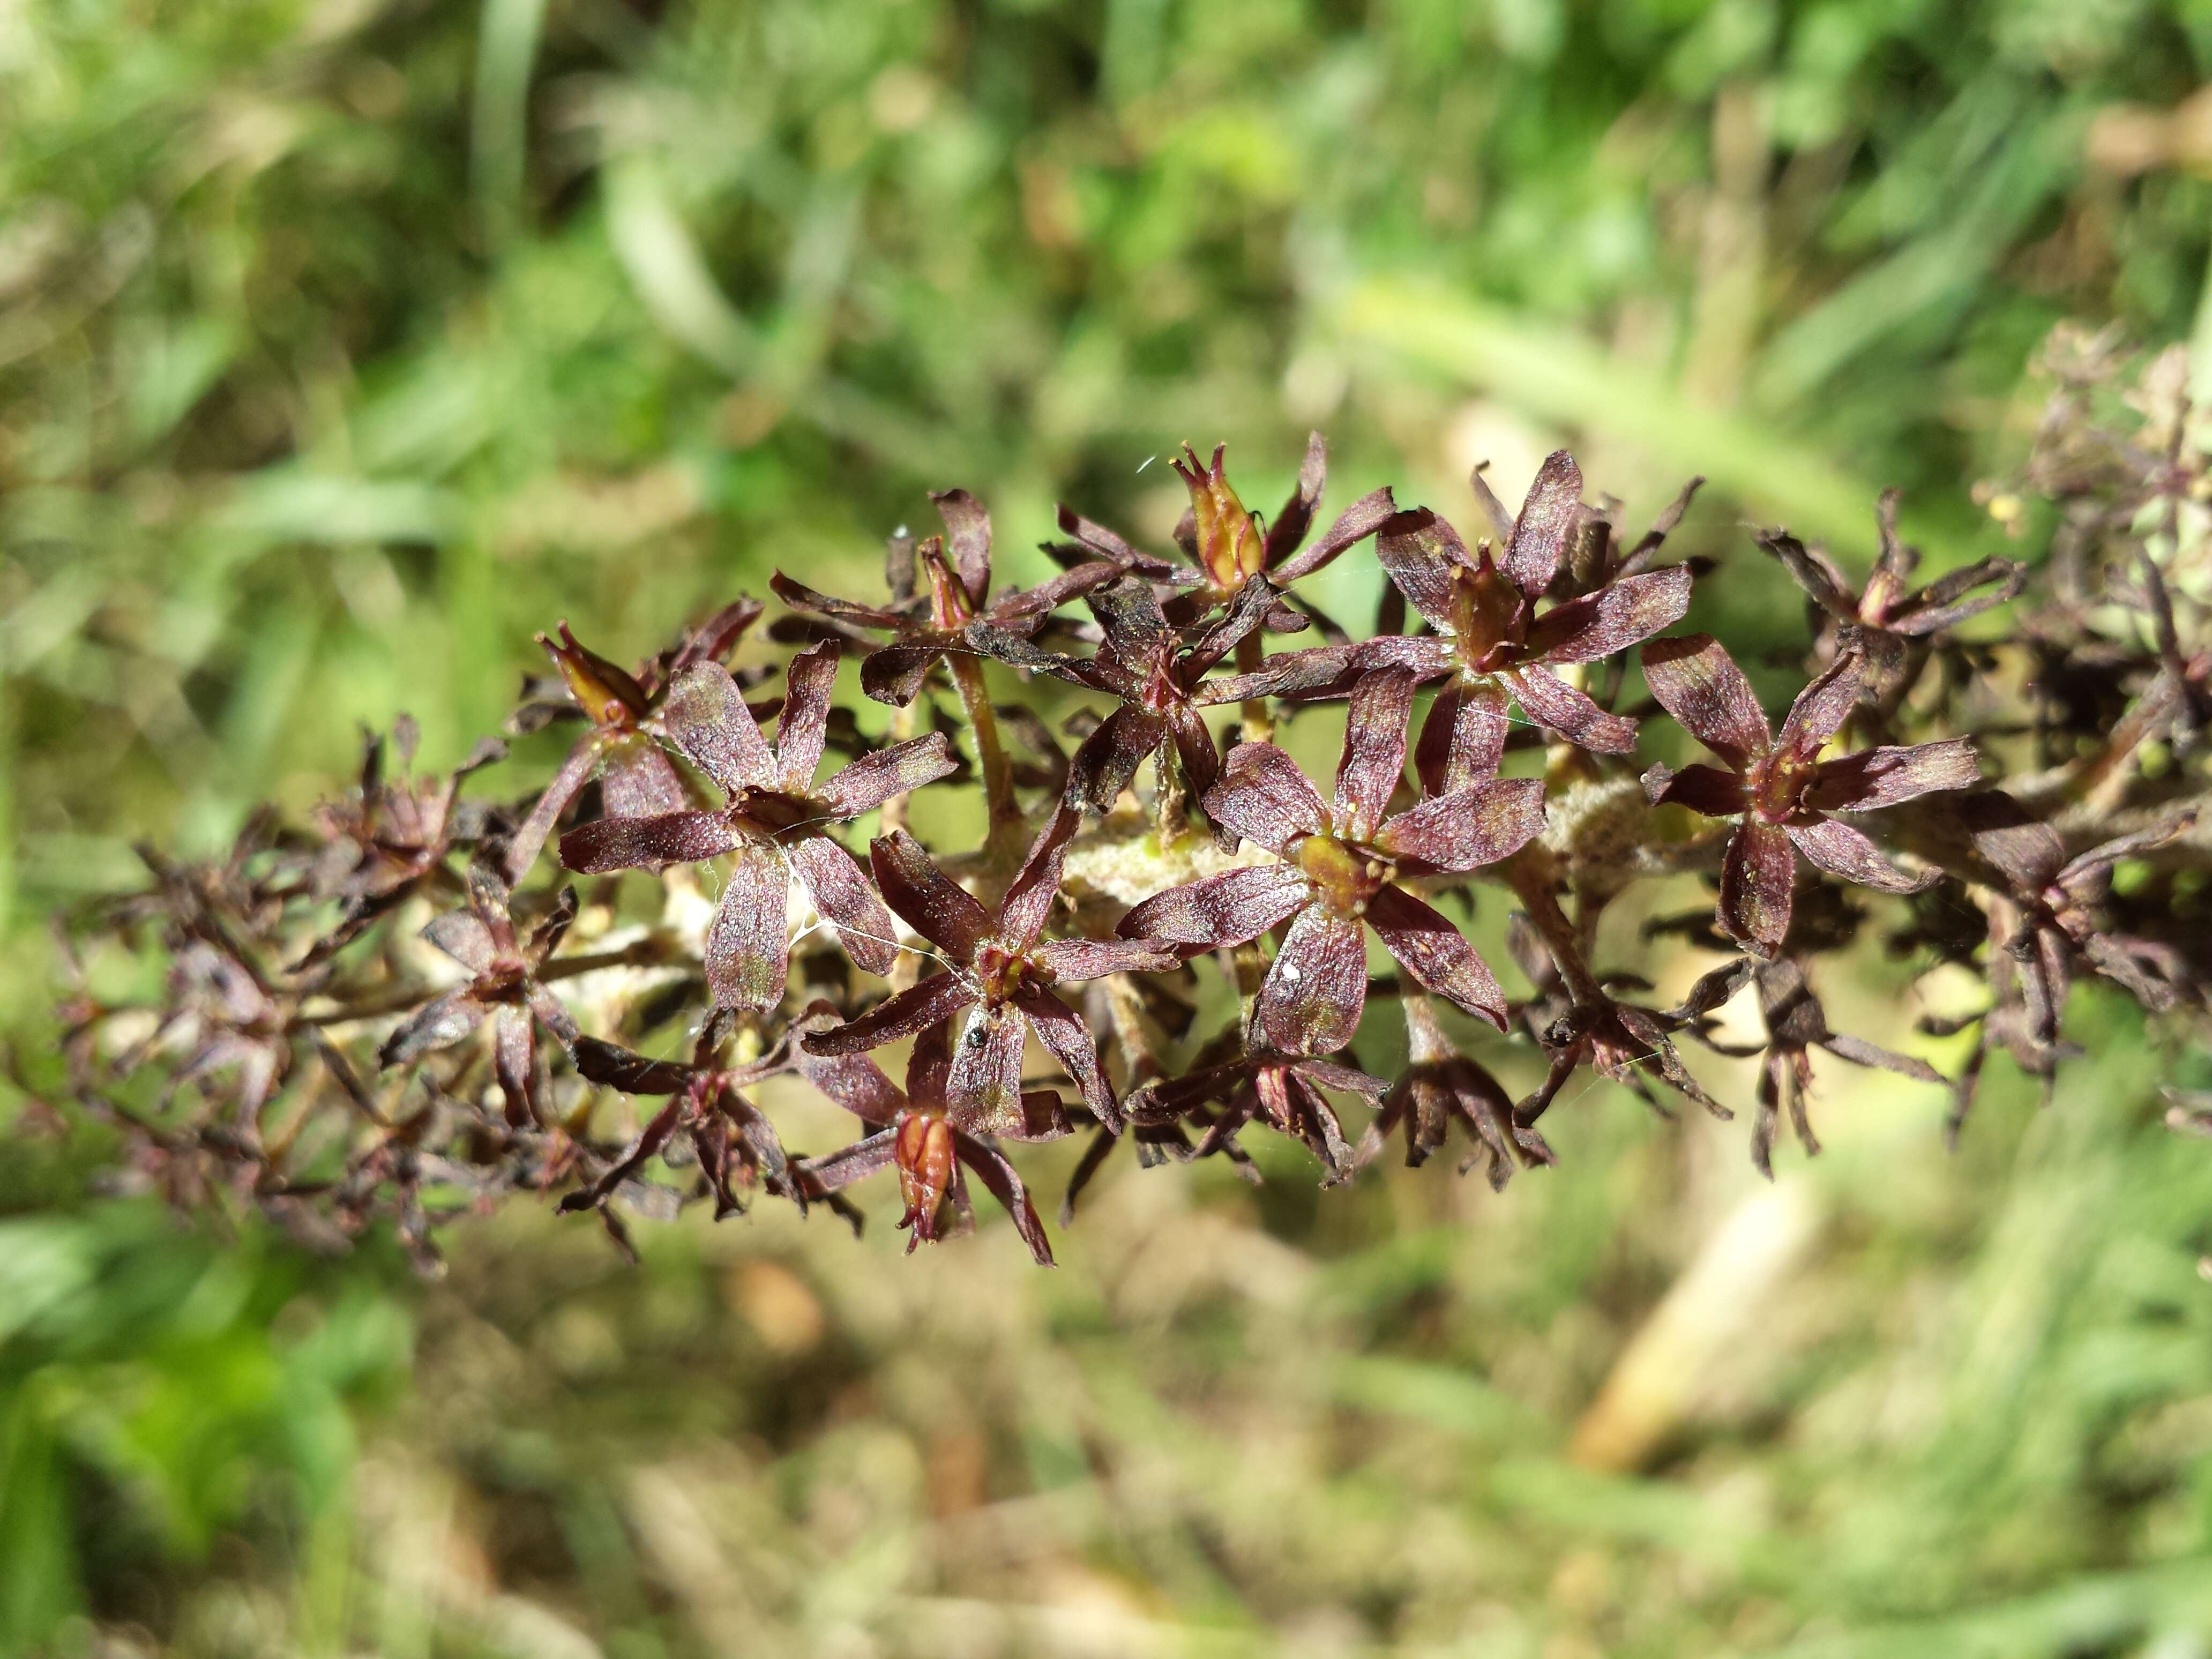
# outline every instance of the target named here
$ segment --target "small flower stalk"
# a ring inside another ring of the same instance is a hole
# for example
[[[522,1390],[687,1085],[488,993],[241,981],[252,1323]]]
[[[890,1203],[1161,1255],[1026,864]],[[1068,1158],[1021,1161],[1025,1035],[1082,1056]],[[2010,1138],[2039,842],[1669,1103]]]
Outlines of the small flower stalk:
[[[192,866],[148,852],[151,886],[96,907],[73,933],[62,1094],[118,1132],[121,1169],[185,1206],[253,1206],[320,1244],[389,1223],[429,1271],[442,1227],[510,1194],[547,1196],[628,1241],[625,1217],[776,1200],[846,1215],[878,1175],[912,1249],[1006,1216],[1036,1262],[1054,1255],[1015,1157],[1024,1144],[1087,1133],[1079,1188],[1127,1140],[1142,1165],[1224,1159],[1252,1176],[1251,1139],[1280,1134],[1306,1148],[1325,1184],[1355,1179],[1399,1142],[1410,1165],[1447,1153],[1495,1186],[1558,1161],[1539,1120],[1586,1107],[1579,1076],[1731,1114],[1683,1054],[1751,1060],[1752,1158],[1770,1174],[1780,1122],[1816,1152],[1810,1103],[1830,1060],[1881,1067],[1950,1094],[1955,1129],[1992,1054],[2046,1079],[2066,1055],[2069,991],[2101,978],[2169,1018],[2205,1006],[2212,969],[2201,808],[2212,559],[2197,428],[2151,399],[2163,447],[2118,442],[2091,469],[2076,432],[2030,466],[2066,520],[2047,588],[2016,561],[1989,558],[1919,584],[1893,493],[1875,506],[1868,577],[1778,528],[1756,542],[1804,590],[1813,630],[1794,681],[1756,684],[1711,635],[1680,630],[1710,558],[1665,562],[1696,482],[1630,547],[1566,451],[1545,460],[1515,515],[1475,477],[1480,536],[1377,488],[1327,518],[1327,450],[1317,434],[1273,517],[1249,509],[1219,449],[1174,460],[1190,506],[1160,554],[1063,507],[1051,580],[994,589],[990,514],[965,489],[934,495],[941,535],[893,538],[882,595],[846,599],[776,574],[777,613],[744,596],[629,670],[558,626],[508,730],[518,744],[566,726],[537,787],[518,789],[489,743],[444,776],[407,775],[372,741],[356,789],[295,828],[262,814],[222,861]],[[1831,1026],[1820,984],[1876,917],[1893,954],[1921,973],[1965,966],[1986,986],[1980,1006],[1923,1023],[1962,1059],[1946,1077],[1925,1058]],[[1698,969],[1680,1006],[1650,994],[1651,964],[1599,960],[1600,921],[1650,880],[1705,880],[1707,908],[1646,928]],[[1352,636],[1297,590],[1339,560],[1370,561],[1395,600],[1369,636]],[[1344,722],[1333,781],[1274,740],[1285,714],[1321,708]],[[848,1145],[787,1146],[778,1102],[815,1092],[854,1120]],[[151,1001],[103,998],[102,961],[149,951],[167,967]],[[969,832],[931,841],[911,800],[970,791]],[[1079,710],[1072,757],[1051,732]]]

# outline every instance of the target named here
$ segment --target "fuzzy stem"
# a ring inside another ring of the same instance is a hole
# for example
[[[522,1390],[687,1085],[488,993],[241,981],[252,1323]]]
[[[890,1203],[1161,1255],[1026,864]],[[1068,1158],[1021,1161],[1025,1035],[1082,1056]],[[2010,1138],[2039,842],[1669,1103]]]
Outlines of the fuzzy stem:
[[[1550,952],[1565,985],[1577,1005],[1605,1001],[1605,994],[1584,961],[1577,933],[1557,902],[1549,855],[1540,861],[1525,851],[1507,862],[1507,878]]]
[[[1015,797],[1011,767],[1003,747],[980,662],[973,657],[953,652],[947,659],[967,716],[984,781],[989,822],[988,841],[995,852],[1018,851],[1023,825],[1022,814]]]
[[[1266,698],[1245,699],[1241,705],[1241,740],[1247,742],[1272,742],[1274,726]],[[1263,630],[1255,629],[1237,642],[1235,660],[1239,675],[1258,672],[1264,665]]]

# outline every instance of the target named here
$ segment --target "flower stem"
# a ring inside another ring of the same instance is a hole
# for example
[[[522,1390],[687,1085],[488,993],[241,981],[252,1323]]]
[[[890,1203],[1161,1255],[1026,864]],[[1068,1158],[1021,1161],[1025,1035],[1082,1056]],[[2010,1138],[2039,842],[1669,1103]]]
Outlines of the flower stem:
[[[988,842],[995,852],[1018,851],[1023,817],[1014,794],[1011,767],[1001,741],[980,662],[973,657],[955,653],[948,655],[948,662],[964,708],[984,781],[989,822]]]

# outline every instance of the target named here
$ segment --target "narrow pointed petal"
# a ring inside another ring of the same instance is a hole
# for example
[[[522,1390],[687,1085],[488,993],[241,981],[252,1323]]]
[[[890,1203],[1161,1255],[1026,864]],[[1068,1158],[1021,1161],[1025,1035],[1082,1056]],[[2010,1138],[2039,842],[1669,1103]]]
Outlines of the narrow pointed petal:
[[[1297,484],[1267,528],[1264,544],[1263,568],[1272,568],[1298,547],[1307,535],[1323,494],[1326,478],[1326,441],[1318,430],[1310,433]]]
[[[509,842],[501,865],[509,884],[519,884],[532,871],[551,832],[599,764],[605,739],[594,730],[574,745]]]
[[[2019,562],[1991,556],[1936,579],[1888,617],[1884,625],[1891,631],[1920,638],[1938,632],[2016,598],[2027,581],[2028,568]],[[1987,591],[1974,594],[1974,589],[1986,587]]]
[[[975,988],[962,975],[940,973],[889,999],[835,1029],[807,1034],[800,1046],[807,1054],[822,1056],[857,1054],[910,1036],[945,1021],[977,1000]]]
[[[1858,619],[1856,599],[1832,565],[1824,557],[1809,550],[1798,538],[1780,529],[1758,535],[1758,545],[1777,558],[1820,611],[1840,621],[1855,623]]]
[[[1001,904],[997,932],[1010,950],[1024,950],[1038,939],[1059,890],[1066,848],[1080,825],[1080,813],[1063,802],[1048,820],[1030,848]]]
[[[1366,919],[1388,951],[1419,983],[1504,1030],[1507,1011],[1503,994],[1487,965],[1451,921],[1428,904],[1394,884],[1385,884],[1370,901]]]
[[[1771,743],[1769,726],[1747,680],[1723,648],[1710,635],[1694,634],[1648,643],[1640,653],[1643,669],[1653,696],[1686,731],[1740,771],[1755,757],[1767,753]]]
[[[1167,971],[1180,966],[1183,959],[1179,952],[1157,941],[1139,936],[1109,939],[1074,939],[1044,942],[1033,948],[1032,956],[1062,981],[1083,981],[1117,973]]]
[[[1126,580],[1088,592],[1084,599],[1105,635],[1105,649],[1129,664],[1148,659],[1166,643],[1171,632],[1152,586],[1141,580]]]
[[[580,1036],[574,1043],[574,1059],[578,1073],[588,1081],[629,1094],[669,1095],[679,1092],[693,1080],[694,1067],[678,1061],[652,1059],[596,1037]]]
[[[518,1127],[539,1121],[536,1090],[536,1048],[534,1026],[526,1009],[503,1005],[495,1010],[493,1026],[494,1071],[504,1099],[507,1121]]]
[[[881,806],[885,801],[952,775],[959,764],[944,732],[932,732],[860,757],[834,775],[822,788],[818,797],[837,818],[846,821]]]
[[[948,549],[971,607],[981,608],[985,601],[991,574],[992,530],[989,516],[983,506],[967,490],[957,489],[931,495],[946,529]]]
[[[1370,674],[1354,688],[1348,712],[1346,731],[1335,788],[1332,821],[1337,836],[1360,842],[1370,838],[1388,810],[1390,797],[1402,778],[1407,750],[1407,729],[1414,688],[1414,677],[1401,667]]]
[[[1021,1103],[1021,1073],[1027,1022],[1012,1004],[978,1003],[969,1008],[956,1035],[946,1090],[947,1118],[955,1129],[971,1134],[990,1135],[1019,1132],[1026,1121]]]
[[[670,814],[689,809],[698,797],[685,787],[665,751],[653,738],[641,732],[612,739],[605,745],[600,784],[603,813],[610,817],[642,817]]]
[[[1456,652],[1449,639],[1383,633],[1372,638],[1283,653],[1268,659],[1263,669],[1206,682],[1193,694],[1192,701],[1206,707],[1263,696],[1275,696],[1295,701],[1319,701],[1346,696],[1359,678],[1370,672],[1401,666],[1411,669],[1419,679],[1427,680],[1452,671],[1457,664]]]
[[[696,663],[672,684],[664,712],[663,723],[678,746],[725,792],[734,796],[747,787],[769,788],[775,785],[774,760],[741,692],[726,669],[715,661]]]
[[[1857,703],[1864,678],[1864,658],[1853,648],[1841,653],[1834,663],[1798,694],[1777,737],[1777,747],[1784,751],[1809,757],[1817,753],[1842,726]]]
[[[819,1199],[890,1167],[896,1158],[896,1128],[887,1127],[834,1153],[799,1161],[792,1167],[795,1182],[807,1197]]]
[[[862,605],[819,592],[778,572],[770,576],[771,591],[794,610],[867,629],[901,632],[913,625],[914,617],[901,611]]]
[[[1309,902],[1310,890],[1306,878],[1290,866],[1275,864],[1232,869],[1154,895],[1124,915],[1115,931],[1124,937],[1205,948],[1245,943],[1277,925]]]
[[[1124,705],[1110,713],[1079,747],[1070,763],[1064,796],[1102,814],[1109,811],[1122,792],[1131,784],[1140,765],[1155,753],[1164,730],[1162,718],[1132,705]]]
[[[971,961],[978,947],[993,929],[994,919],[981,902],[944,874],[917,841],[902,830],[877,839],[871,844],[871,861],[878,887],[890,908],[918,932],[963,963]]]
[[[1372,839],[1382,850],[1443,870],[1463,872],[1495,863],[1517,851],[1543,830],[1546,812],[1544,785],[1540,779],[1490,779],[1446,796],[1425,800],[1386,821]]]
[[[1722,932],[1761,957],[1772,957],[1779,949],[1789,927],[1792,910],[1796,869],[1792,833],[1753,817],[1747,817],[1731,837],[1723,854],[1718,915]]]
[[[1096,1039],[1085,1022],[1056,996],[1033,985],[1022,988],[1014,1002],[1046,1048],[1076,1084],[1086,1105],[1109,1129],[1119,1133],[1123,1121],[1120,1106],[1098,1060]]]
[[[796,796],[809,795],[823,750],[833,688],[842,647],[836,640],[818,642],[794,657],[787,668],[785,700],[779,723],[775,747],[776,788]]]
[[[1539,665],[1529,665],[1498,676],[1512,690],[1524,710],[1534,722],[1583,748],[1597,753],[1620,754],[1633,752],[1636,738],[1635,721],[1603,711],[1592,699]]]
[[[1006,590],[993,602],[982,620],[1008,632],[1021,635],[1034,631],[1048,615],[1068,602],[1121,577],[1118,568],[1101,561],[1093,561],[1067,570],[1034,586],[1020,590]]]
[[[1319,832],[1323,824],[1323,806],[1318,793],[1287,752],[1269,743],[1240,743],[1230,750],[1218,782],[1204,796],[1203,804],[1208,816],[1258,845],[1279,853],[1295,836]]]
[[[670,662],[671,677],[701,659],[726,658],[744,632],[764,611],[761,602],[748,596],[742,596],[721,609],[688,635]]]
[[[1692,477],[1671,503],[1661,514],[1619,566],[1618,574],[1629,575],[1641,573],[1650,564],[1671,534],[1678,527],[1705,479],[1700,475]]]
[[[1455,528],[1429,508],[1415,508],[1395,514],[1380,527],[1376,541],[1376,556],[1392,582],[1438,631],[1449,636],[1455,631],[1459,571],[1473,569],[1474,561]]]
[[[1177,684],[1186,686],[1195,684],[1199,678],[1228,655],[1243,639],[1265,624],[1281,603],[1278,588],[1264,575],[1250,577],[1238,591],[1226,614],[1188,648],[1176,665]],[[1304,617],[1295,619],[1303,627]]]
[[[1645,793],[1653,805],[1674,804],[1710,817],[1732,817],[1744,810],[1747,793],[1743,780],[1735,772],[1695,763],[1679,770],[1655,765],[1644,775]]]
[[[1096,659],[1078,659],[1043,649],[1027,639],[981,620],[967,623],[962,636],[969,649],[1018,668],[1045,673],[1082,688],[1112,694],[1117,690],[1134,689],[1126,672],[1113,663]]]
[[[788,872],[776,849],[761,843],[747,842],[739,850],[708,933],[705,955],[706,975],[717,1006],[743,1012],[763,1012],[776,1006],[785,993],[788,968]]]
[[[1123,570],[1135,570],[1156,580],[1189,579],[1196,574],[1188,568],[1137,550],[1111,531],[1085,518],[1063,504],[1058,509],[1057,521],[1060,530],[1084,547]]]
[[[1037,1266],[1050,1267],[1055,1265],[1049,1242],[1028,1191],[1011,1163],[998,1151],[955,1130],[956,1154],[1008,1212]]]
[[[790,867],[819,914],[836,927],[842,945],[854,963],[871,974],[889,975],[896,957],[894,920],[867,881],[859,864],[845,848],[824,834],[805,835],[784,847]]]
[[[1927,793],[1974,787],[1981,782],[1981,774],[1972,742],[1962,738],[1911,746],[1881,746],[1822,763],[1806,799],[1808,805],[1821,811],[1864,811],[1890,806]]]
[[[1527,638],[1528,659],[1559,664],[1586,663],[1612,656],[1677,623],[1689,608],[1692,575],[1687,567],[1677,565],[1615,581],[1605,588],[1553,608],[1533,624]]]
[[[1509,726],[1509,698],[1504,689],[1488,677],[1472,682],[1455,675],[1438,693],[1424,721],[1414,756],[1415,769],[1425,794],[1443,796],[1495,776],[1503,757]]]
[[[389,1036],[379,1049],[378,1062],[382,1069],[409,1063],[423,1054],[453,1046],[477,1030],[484,1018],[484,1008],[463,987],[443,994],[422,1007]]]
[[[458,910],[440,915],[422,929],[422,937],[448,957],[477,975],[491,969],[498,949],[491,930],[483,919],[470,910]]]
[[[1176,703],[1168,711],[1169,726],[1191,793],[1200,801],[1219,779],[1220,753],[1212,732],[1198,710],[1185,703]]]
[[[601,818],[580,826],[563,835],[559,846],[562,864],[576,873],[591,874],[697,861],[730,852],[738,846],[740,839],[724,814],[687,811],[649,818]]]
[[[1271,578],[1278,586],[1285,586],[1321,568],[1380,529],[1397,511],[1390,489],[1386,486],[1365,495],[1348,507],[1320,538],[1269,571]]]
[[[1899,869],[1863,833],[1836,819],[1822,817],[1807,824],[1790,826],[1787,835],[1800,853],[1820,868],[1846,881],[1893,893],[1919,892],[1941,878],[1936,871],[1918,877]]]
[[[1547,456],[1530,488],[1499,566],[1503,573],[1526,595],[1534,599],[1545,591],[1558,568],[1581,512],[1582,475],[1571,453],[1562,449]]]
[[[1254,1025],[1271,1048],[1288,1054],[1318,1054],[1336,1052],[1350,1043],[1358,1029],[1365,999],[1367,974],[1364,930],[1359,921],[1336,914],[1316,902],[1299,912],[1263,982],[1255,1007]]]

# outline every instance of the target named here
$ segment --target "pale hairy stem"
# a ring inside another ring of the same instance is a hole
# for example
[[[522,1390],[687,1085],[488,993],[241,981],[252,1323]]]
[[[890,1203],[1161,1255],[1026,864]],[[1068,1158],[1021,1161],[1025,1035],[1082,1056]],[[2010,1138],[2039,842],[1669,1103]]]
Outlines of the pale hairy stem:
[[[1156,782],[1155,805],[1155,829],[1162,844],[1170,844],[1190,829],[1188,795],[1180,769],[1180,763],[1172,738],[1164,733],[1153,759]]]
[[[1586,963],[1579,933],[1559,906],[1555,895],[1555,874],[1551,855],[1543,849],[1532,848],[1515,855],[1503,866],[1516,894],[1553,957],[1557,968],[1575,1003],[1582,1005],[1606,1001],[1605,994]]]
[[[1133,1091],[1162,1074],[1162,1069],[1144,1029],[1142,1002],[1129,975],[1115,974],[1104,980],[1104,989],[1117,1042],[1127,1070],[1123,1092]]]
[[[1241,705],[1241,740],[1247,742],[1269,742],[1273,736],[1273,723],[1266,698],[1245,699]],[[1240,675],[1258,672],[1264,665],[1264,630],[1256,629],[1237,642],[1235,657],[1236,669]]]
[[[988,842],[994,855],[1018,857],[1024,830],[1023,818],[1014,792],[1011,766],[1002,743],[980,661],[972,656],[953,652],[946,658],[964,708],[983,778],[989,823]]]

